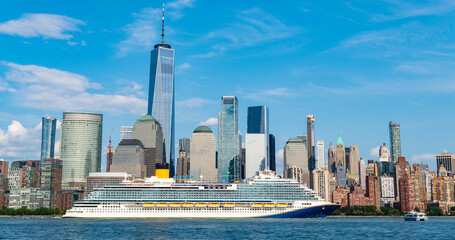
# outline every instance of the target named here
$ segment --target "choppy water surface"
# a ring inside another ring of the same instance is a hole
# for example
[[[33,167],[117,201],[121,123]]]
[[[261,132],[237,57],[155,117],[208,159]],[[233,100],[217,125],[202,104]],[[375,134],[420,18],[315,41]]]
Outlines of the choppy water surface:
[[[0,239],[264,239],[294,238],[299,239],[423,239],[455,239],[455,218],[432,218],[427,222],[406,222],[401,218],[337,218],[315,219],[134,219],[130,220],[124,219],[65,219],[43,218],[0,218]]]

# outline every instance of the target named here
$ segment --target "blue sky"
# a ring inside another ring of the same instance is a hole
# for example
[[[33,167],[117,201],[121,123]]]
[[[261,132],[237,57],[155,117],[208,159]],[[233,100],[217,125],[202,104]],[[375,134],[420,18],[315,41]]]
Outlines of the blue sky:
[[[455,1],[445,0],[407,2],[391,0],[375,1],[230,1],[179,0],[166,3],[166,41],[176,50],[176,139],[191,136],[193,130],[201,123],[207,123],[217,133],[216,119],[222,95],[236,95],[239,100],[239,130],[246,133],[246,110],[248,106],[267,105],[270,110],[270,130],[276,137],[278,150],[283,148],[287,139],[306,132],[306,114],[314,114],[316,119],[316,140],[325,140],[327,148],[330,141],[335,142],[340,131],[346,145],[358,145],[362,158],[378,160],[377,149],[384,142],[389,146],[388,121],[401,123],[402,153],[411,162],[426,162],[434,171],[436,154],[445,149],[455,152],[454,70],[455,38]],[[63,1],[18,1],[0,1],[0,158],[10,160],[39,158],[41,116],[51,115],[61,120],[63,111],[88,111],[104,113],[103,148],[107,145],[110,132],[114,128],[113,143],[118,144],[121,125],[130,125],[146,111],[150,51],[160,40],[161,1],[78,1],[76,5]],[[282,166],[280,151],[277,165]]]

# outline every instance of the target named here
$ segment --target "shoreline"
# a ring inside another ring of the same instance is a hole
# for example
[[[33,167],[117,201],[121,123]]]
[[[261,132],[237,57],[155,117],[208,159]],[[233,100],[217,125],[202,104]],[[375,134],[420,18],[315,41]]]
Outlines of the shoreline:
[[[0,215],[0,218],[2,218],[15,217],[20,218],[62,218],[63,215]]]

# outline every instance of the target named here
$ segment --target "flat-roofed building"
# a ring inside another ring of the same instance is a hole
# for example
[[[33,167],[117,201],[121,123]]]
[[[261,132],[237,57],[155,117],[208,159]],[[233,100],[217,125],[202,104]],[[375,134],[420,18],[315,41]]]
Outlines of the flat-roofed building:
[[[120,183],[124,180],[129,179],[131,179],[132,175],[127,173],[128,172],[93,172],[95,173],[90,173],[88,177],[87,178],[87,188],[86,192],[88,193],[92,192],[94,188],[101,188],[105,186],[107,184],[116,184]]]

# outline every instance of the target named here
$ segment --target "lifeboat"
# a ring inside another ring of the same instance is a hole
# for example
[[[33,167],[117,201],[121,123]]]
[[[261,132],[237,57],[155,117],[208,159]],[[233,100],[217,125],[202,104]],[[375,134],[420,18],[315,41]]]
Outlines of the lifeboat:
[[[227,203],[222,206],[224,207],[231,208],[235,207],[235,204],[233,203]]]
[[[285,203],[279,203],[275,206],[281,208],[286,208],[288,205]]]
[[[168,205],[170,206],[168,207],[178,208],[182,205],[179,203],[172,203]]]
[[[211,203],[207,205],[209,206],[207,207],[219,207],[220,205],[216,203]]]
[[[153,207],[156,205],[153,203],[144,203],[143,206],[146,207]]]
[[[182,207],[189,208],[193,207],[195,205],[191,203],[184,203],[183,202]]]
[[[270,208],[274,208],[275,206],[275,204],[271,203],[268,203],[264,204],[264,207]]]
[[[158,203],[157,202],[156,207],[163,207],[163,208],[168,206],[168,204],[166,203]]]
[[[203,203],[197,203],[196,202],[195,207],[203,208],[207,207],[207,205]]]
[[[256,208],[264,206],[263,205],[259,203],[255,203],[251,204],[251,207],[255,207]]]

